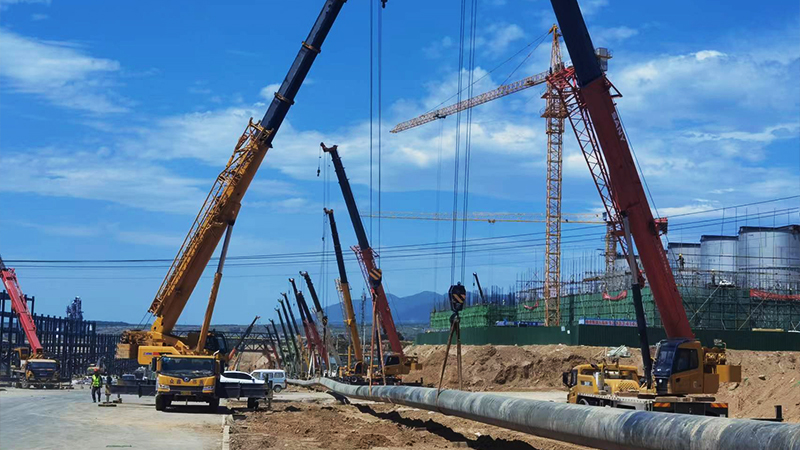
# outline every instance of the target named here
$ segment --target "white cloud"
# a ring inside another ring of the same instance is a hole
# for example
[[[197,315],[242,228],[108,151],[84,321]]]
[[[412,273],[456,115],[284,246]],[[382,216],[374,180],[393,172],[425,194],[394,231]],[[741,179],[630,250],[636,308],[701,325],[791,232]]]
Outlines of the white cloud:
[[[0,0],[0,10],[5,9],[13,5],[22,4],[40,4],[48,6],[51,4],[51,0]]]
[[[592,32],[592,40],[595,46],[607,46],[621,42],[635,36],[640,32],[636,29],[625,26],[618,26],[620,27],[604,28],[598,28]]]
[[[579,3],[580,9],[584,16],[590,16],[595,14],[608,5],[608,0],[584,0]]]
[[[117,61],[89,56],[81,49],[69,43],[38,40],[22,36],[8,30],[0,28],[0,53],[6,62],[0,65],[0,75],[13,91],[37,96],[59,106],[98,114],[122,112],[127,109],[120,105],[111,91],[108,76],[120,70],[120,65]]]
[[[49,15],[45,14],[32,14],[31,16],[31,20],[36,21],[38,21],[45,20],[49,18]]]
[[[424,55],[428,58],[432,59],[436,59],[440,58],[449,50],[453,47],[453,40],[448,35],[438,40],[432,42],[422,50]]]
[[[508,50],[511,44],[525,37],[525,33],[519,25],[503,23],[494,23],[486,27],[484,33],[476,38],[476,44],[484,54],[491,55],[498,57],[503,57]]]
[[[15,168],[4,172],[4,180],[0,190],[12,192],[26,192],[55,197],[69,197],[112,202],[144,210],[175,213],[195,213],[205,196],[209,184],[208,180],[197,180],[179,176],[162,167],[132,158],[122,158],[111,155],[106,151],[67,151],[63,148],[29,149],[23,153],[3,153],[2,165]]]
[[[280,83],[274,83],[268,85],[260,90],[259,95],[264,99],[270,101],[274,98],[274,94],[278,91],[281,85]]]

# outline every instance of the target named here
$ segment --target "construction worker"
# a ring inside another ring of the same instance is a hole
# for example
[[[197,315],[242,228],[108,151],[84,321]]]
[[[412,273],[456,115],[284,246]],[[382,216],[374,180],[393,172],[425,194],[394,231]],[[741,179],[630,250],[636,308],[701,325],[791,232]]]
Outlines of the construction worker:
[[[105,389],[106,403],[109,403],[110,401],[111,392],[112,378],[110,374],[108,374],[105,381]]]
[[[101,389],[103,382],[99,369],[95,368],[94,372],[91,379],[91,391],[93,402],[94,403],[101,401]]]

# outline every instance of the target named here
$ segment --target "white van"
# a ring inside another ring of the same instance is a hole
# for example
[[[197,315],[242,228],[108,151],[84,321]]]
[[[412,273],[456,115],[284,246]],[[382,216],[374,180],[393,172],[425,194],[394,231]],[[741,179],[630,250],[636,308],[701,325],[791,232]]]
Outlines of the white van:
[[[270,369],[260,369],[252,372],[251,374],[255,379],[262,380],[266,382],[271,382],[273,390],[276,394],[287,388],[286,376],[284,370]]]

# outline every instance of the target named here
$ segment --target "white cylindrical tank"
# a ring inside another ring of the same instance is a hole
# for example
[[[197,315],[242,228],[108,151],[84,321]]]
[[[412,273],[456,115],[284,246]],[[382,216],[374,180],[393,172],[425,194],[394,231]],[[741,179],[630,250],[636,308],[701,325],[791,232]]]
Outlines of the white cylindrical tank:
[[[711,235],[703,235],[700,240],[701,244],[701,261],[700,266],[705,282],[714,285],[731,285],[736,284],[738,243],[737,236]]]
[[[791,225],[782,227],[741,227],[739,231],[737,259],[737,267],[740,277],[748,288],[780,291],[785,290],[796,290],[800,288],[800,225]]]

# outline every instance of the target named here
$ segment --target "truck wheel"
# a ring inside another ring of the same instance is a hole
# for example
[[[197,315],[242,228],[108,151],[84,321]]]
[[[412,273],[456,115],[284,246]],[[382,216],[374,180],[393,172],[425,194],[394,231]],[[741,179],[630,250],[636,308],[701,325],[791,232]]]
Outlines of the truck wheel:
[[[279,385],[277,385],[273,387],[274,394],[275,393],[280,393],[282,391],[282,387]]]
[[[247,403],[247,408],[250,409],[257,409],[258,407],[258,399],[254,398],[248,398]]]
[[[166,404],[164,396],[160,395],[156,395],[155,400],[155,407],[157,411],[164,411]]]
[[[29,387],[29,383],[26,378],[21,381],[21,388],[24,389],[28,389]]]
[[[214,411],[219,408],[219,403],[220,403],[218,398],[213,398],[215,399],[209,400],[209,408],[213,411]]]

